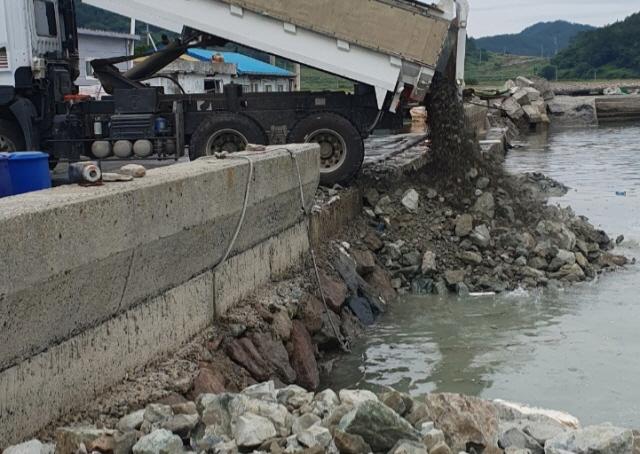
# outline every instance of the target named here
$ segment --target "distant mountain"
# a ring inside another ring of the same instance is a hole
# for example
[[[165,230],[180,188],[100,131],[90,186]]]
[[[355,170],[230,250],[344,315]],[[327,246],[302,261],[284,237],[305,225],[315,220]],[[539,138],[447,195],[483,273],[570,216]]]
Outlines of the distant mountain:
[[[515,55],[545,57],[551,57],[568,46],[573,38],[581,32],[593,30],[593,26],[572,23],[564,21],[538,23],[527,28],[520,33],[500,35],[475,39],[475,44],[479,48],[498,53],[506,53]]]
[[[640,77],[640,12],[627,17],[624,21],[617,22],[608,26],[584,33],[577,36],[568,47],[553,58],[551,64],[557,66],[560,78],[592,78],[607,79]]]
[[[81,3],[80,0],[74,0],[76,8],[76,16],[78,27],[83,28],[121,32],[125,33],[130,31],[130,20],[122,16],[91,6]]]

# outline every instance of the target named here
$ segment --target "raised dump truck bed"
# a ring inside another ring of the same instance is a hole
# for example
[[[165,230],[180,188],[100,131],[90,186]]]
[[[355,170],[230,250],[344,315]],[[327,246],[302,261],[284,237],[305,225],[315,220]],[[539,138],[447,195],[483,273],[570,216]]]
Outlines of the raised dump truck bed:
[[[185,26],[359,82],[375,87],[379,108],[383,106],[388,94],[397,95],[394,103],[388,103],[391,111],[396,108],[400,92],[410,86],[412,98],[419,101],[424,99],[435,71],[451,54],[448,47],[455,44],[458,32],[466,26],[467,0],[442,0],[437,7],[414,1],[401,0],[126,0],[84,0],[85,3],[112,11],[180,33]],[[463,47],[464,40],[457,39]],[[461,58],[457,65],[464,64]]]

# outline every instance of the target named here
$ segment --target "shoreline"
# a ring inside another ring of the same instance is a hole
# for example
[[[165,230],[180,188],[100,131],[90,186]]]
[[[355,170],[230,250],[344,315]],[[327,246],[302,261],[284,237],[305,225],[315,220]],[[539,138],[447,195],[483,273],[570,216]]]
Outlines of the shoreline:
[[[466,174],[467,182],[459,193],[448,189],[445,180],[437,184],[421,175],[406,180],[399,186],[397,179],[363,178],[365,210],[338,238],[319,251],[321,283],[329,311],[323,304],[310,266],[306,266],[306,273],[268,286],[246,301],[170,358],[139,371],[85,408],[53,424],[39,436],[51,441],[60,425],[93,424],[104,427],[115,427],[122,416],[156,402],[166,405],[189,406],[202,394],[236,392],[273,378],[279,387],[295,382],[311,390],[318,388],[320,370],[331,370],[331,357],[345,340],[356,339],[398,294],[427,292],[464,294],[476,291],[502,292],[520,287],[560,286],[594,277],[599,273],[625,265],[626,258],[609,253],[614,242],[568,210],[546,205],[547,196],[563,190],[562,185],[541,176],[511,177],[487,173],[482,169],[472,168]],[[323,188],[321,199],[329,207],[343,190]],[[485,268],[494,269],[502,264],[501,275],[487,275]],[[503,199],[514,188],[518,188],[516,197],[505,203]],[[503,157],[486,155],[492,165]],[[540,212],[530,218],[533,205]],[[529,263],[536,259],[539,269]]]

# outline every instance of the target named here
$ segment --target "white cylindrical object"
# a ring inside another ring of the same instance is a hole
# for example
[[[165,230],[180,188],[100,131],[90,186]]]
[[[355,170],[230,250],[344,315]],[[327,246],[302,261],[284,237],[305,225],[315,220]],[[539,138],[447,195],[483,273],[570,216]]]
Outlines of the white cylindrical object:
[[[131,142],[126,140],[117,140],[113,146],[113,152],[117,157],[122,158],[129,158],[132,154],[132,150],[133,146]]]
[[[94,124],[94,135],[97,137],[101,137],[103,133],[103,126],[101,121],[95,121]]]
[[[92,145],[91,150],[94,157],[99,159],[103,159],[108,157],[111,153],[111,144],[107,141],[95,141]]]
[[[139,140],[134,143],[133,148],[133,152],[137,157],[141,158],[145,158],[149,156],[153,153],[153,145],[151,141],[147,140]]]

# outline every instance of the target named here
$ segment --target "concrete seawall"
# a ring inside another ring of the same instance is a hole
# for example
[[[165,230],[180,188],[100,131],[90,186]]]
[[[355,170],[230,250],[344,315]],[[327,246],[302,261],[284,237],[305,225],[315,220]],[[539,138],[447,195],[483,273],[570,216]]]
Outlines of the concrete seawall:
[[[150,171],[147,177],[129,183],[90,188],[71,186],[0,200],[0,374],[0,447],[32,434],[62,414],[84,403],[124,377],[126,373],[178,348],[233,305],[261,285],[299,264],[309,246],[301,205],[298,175],[291,155],[278,146],[279,151],[250,155],[255,167],[245,220],[230,259],[216,269],[228,246],[241,214],[250,165],[241,159],[217,160],[212,158]],[[319,161],[317,145],[288,146],[298,160],[307,205],[311,205],[319,180]]]

